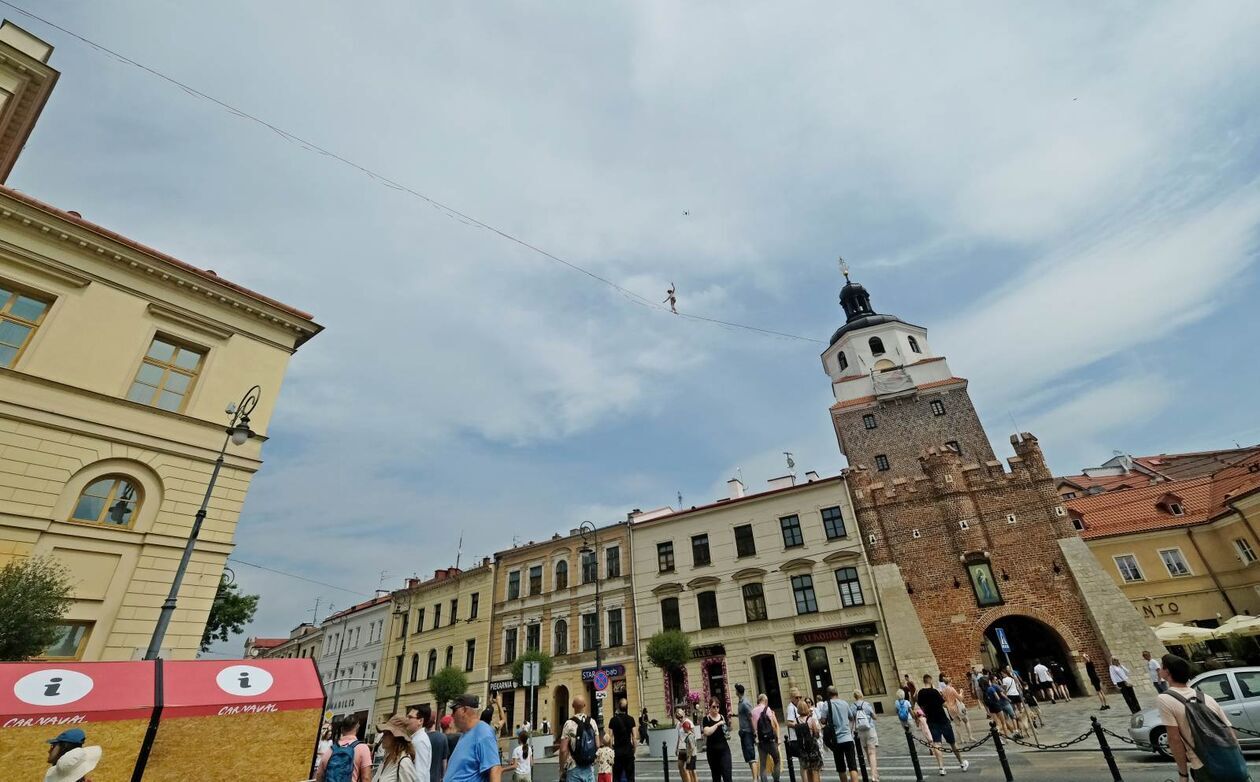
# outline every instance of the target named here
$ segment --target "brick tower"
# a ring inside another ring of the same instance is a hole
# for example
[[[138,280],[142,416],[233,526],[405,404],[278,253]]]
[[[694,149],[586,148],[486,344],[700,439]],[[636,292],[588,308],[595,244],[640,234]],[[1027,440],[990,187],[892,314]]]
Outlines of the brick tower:
[[[1162,655],[1163,647],[1077,535],[1062,504],[1036,438],[1027,433],[1013,435],[1009,472],[996,458],[967,392],[967,380],[953,376],[944,357],[932,354],[925,329],[873,310],[867,290],[848,279],[839,297],[847,318],[821,357],[837,400],[831,411],[840,446],[850,462],[849,483],[858,522],[883,605],[890,640],[900,671],[915,678],[945,670],[958,678],[972,666],[1008,663],[1028,672],[1036,659],[1059,662],[1080,691],[1087,687],[1082,654],[1092,657],[1104,681],[1112,654],[1129,666],[1140,689],[1150,690],[1140,656],[1142,650]]]

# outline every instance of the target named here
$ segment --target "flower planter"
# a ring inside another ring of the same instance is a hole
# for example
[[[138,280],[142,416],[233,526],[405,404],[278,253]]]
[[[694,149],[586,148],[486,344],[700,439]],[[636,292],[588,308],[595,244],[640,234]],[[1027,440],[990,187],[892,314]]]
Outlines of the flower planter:
[[[650,728],[648,732],[650,752],[653,757],[659,758],[663,742],[666,746],[667,754],[673,755],[677,739],[678,731],[676,725],[670,724],[654,728]]]

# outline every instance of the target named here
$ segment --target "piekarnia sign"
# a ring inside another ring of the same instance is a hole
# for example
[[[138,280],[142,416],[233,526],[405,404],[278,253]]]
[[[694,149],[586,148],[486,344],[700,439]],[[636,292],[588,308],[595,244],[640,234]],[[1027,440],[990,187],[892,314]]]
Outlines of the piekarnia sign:
[[[877,634],[877,625],[873,622],[846,626],[840,626],[816,630],[794,633],[794,642],[798,645],[846,640],[854,636],[871,635]]]

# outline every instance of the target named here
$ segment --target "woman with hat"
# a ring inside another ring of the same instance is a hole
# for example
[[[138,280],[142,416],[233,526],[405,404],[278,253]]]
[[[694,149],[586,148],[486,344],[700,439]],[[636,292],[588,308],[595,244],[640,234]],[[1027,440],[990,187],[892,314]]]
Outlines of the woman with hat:
[[[86,740],[85,732],[76,728],[65,731],[47,742],[50,746],[48,756],[49,768],[45,776],[45,782],[85,782],[86,775],[95,769],[102,757],[102,748],[98,746],[84,747]]]
[[[405,719],[395,714],[389,721],[378,728],[382,737],[381,745],[384,755],[380,770],[375,777],[375,782],[417,782],[414,749],[407,731]]]

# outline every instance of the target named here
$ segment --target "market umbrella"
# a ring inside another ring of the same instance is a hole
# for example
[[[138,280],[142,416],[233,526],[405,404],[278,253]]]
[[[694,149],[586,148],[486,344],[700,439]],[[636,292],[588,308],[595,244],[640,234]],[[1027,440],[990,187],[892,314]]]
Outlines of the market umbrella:
[[[1162,643],[1181,645],[1202,643],[1215,637],[1216,633],[1212,630],[1173,622],[1164,622],[1155,628],[1155,634]]]
[[[1215,631],[1218,636],[1223,635],[1252,636],[1260,634],[1260,617],[1245,615],[1236,615],[1220,625]]]

